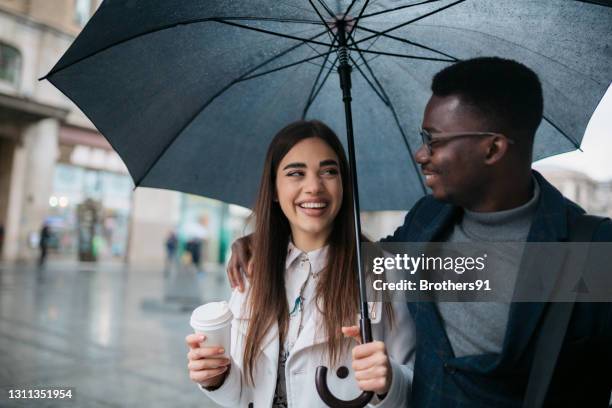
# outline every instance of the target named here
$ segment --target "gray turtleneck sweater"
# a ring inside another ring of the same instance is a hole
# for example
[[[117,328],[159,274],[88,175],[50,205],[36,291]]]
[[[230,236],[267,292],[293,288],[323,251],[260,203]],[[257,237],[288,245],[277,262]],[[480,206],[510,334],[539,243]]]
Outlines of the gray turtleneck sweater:
[[[510,303],[478,302],[438,302],[438,308],[449,340],[456,357],[501,352],[509,315]],[[539,187],[534,177],[534,193],[532,199],[520,207],[504,211],[483,213],[474,212],[465,210],[462,219],[455,224],[445,241],[450,243],[497,242],[526,242],[539,197]],[[492,245],[488,251],[488,259],[496,262],[495,267],[503,271],[504,276],[495,280],[506,292],[504,297],[511,298],[518,272],[518,265],[516,260],[520,260],[523,247]]]

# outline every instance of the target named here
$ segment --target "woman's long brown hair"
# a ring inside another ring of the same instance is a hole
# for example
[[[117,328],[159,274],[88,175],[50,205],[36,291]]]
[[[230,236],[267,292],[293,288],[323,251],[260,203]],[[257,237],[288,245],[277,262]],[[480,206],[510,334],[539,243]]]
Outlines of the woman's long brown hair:
[[[334,222],[328,242],[328,265],[320,272],[316,290],[316,304],[322,303],[323,327],[328,338],[328,360],[335,363],[341,354],[343,336],[339,327],[355,324],[359,296],[355,257],[355,246],[352,203],[352,192],[347,161],[342,145],[332,130],[322,122],[313,120],[294,122],[279,131],[272,141],[268,149],[256,203],[253,212],[255,227],[252,239],[253,246],[252,251],[253,268],[247,304],[247,309],[250,316],[245,344],[243,365],[247,382],[254,384],[253,374],[255,362],[261,351],[260,345],[267,332],[277,323],[281,345],[285,339],[288,327],[289,314],[285,289],[285,263],[291,231],[289,223],[278,202],[274,202],[277,169],[284,156],[298,143],[307,138],[318,137],[328,144],[338,157],[343,189],[342,204]]]

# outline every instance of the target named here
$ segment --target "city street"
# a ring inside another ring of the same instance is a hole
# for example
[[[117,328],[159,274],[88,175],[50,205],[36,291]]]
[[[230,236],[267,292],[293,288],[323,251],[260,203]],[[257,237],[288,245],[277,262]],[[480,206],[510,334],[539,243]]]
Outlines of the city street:
[[[163,300],[182,290],[188,295],[200,295],[203,302],[226,299],[230,293],[221,267],[200,277],[187,269],[179,278],[164,279],[163,266],[150,270],[118,264],[90,264],[52,260],[40,271],[35,267],[0,265],[0,407],[112,407],[135,406],[158,407],[215,407],[188,378],[185,337],[191,330],[189,324],[190,312],[180,308],[190,309],[194,299],[175,299],[169,302]],[[73,401],[9,399],[9,390],[49,389],[72,389]]]

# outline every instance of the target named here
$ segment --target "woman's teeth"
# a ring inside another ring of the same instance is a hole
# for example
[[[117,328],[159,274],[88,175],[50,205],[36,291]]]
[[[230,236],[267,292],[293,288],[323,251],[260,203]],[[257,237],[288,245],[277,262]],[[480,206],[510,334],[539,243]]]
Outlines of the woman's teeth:
[[[302,208],[323,208],[327,207],[327,204],[325,203],[302,203],[298,205]]]

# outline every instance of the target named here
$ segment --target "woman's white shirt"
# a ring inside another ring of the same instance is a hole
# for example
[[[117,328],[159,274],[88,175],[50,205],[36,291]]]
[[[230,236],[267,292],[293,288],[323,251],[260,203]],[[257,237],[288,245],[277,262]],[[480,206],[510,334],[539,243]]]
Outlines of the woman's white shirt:
[[[319,397],[315,387],[315,374],[317,366],[328,365],[325,352],[327,339],[320,325],[323,318],[314,300],[318,273],[325,267],[328,247],[304,253],[290,243],[286,259],[285,274],[287,301],[291,312],[300,293],[304,300],[301,320],[303,324],[301,330],[294,329],[293,333],[299,333],[296,338],[290,339],[284,345],[289,348],[285,368],[285,382],[288,407],[327,407]],[[249,319],[257,316],[249,316],[245,309],[248,293],[248,287],[244,293],[234,291],[229,302],[234,317],[231,330],[231,365],[230,370],[222,386],[212,392],[199,387],[207,395],[218,404],[229,407],[247,407],[250,402],[256,407],[270,407],[275,395],[280,346],[278,339],[278,325],[274,325],[261,343],[262,352],[256,362],[253,375],[255,386],[248,385],[242,376],[244,343]],[[393,303],[394,323],[391,327],[385,313],[386,308],[379,302],[371,302],[370,307],[375,317],[372,322],[373,339],[384,341],[391,361],[392,373],[392,383],[386,397],[381,401],[375,396],[369,407],[397,407],[407,405],[413,376],[415,335],[414,324],[405,303]],[[361,393],[354,378],[352,367],[351,349],[356,344],[352,343],[348,350],[343,354],[335,366],[328,369],[328,384],[331,391],[339,398],[347,400],[355,398]],[[349,376],[343,379],[336,377],[336,371],[343,366],[349,369]],[[289,324],[299,324],[297,319]]]

